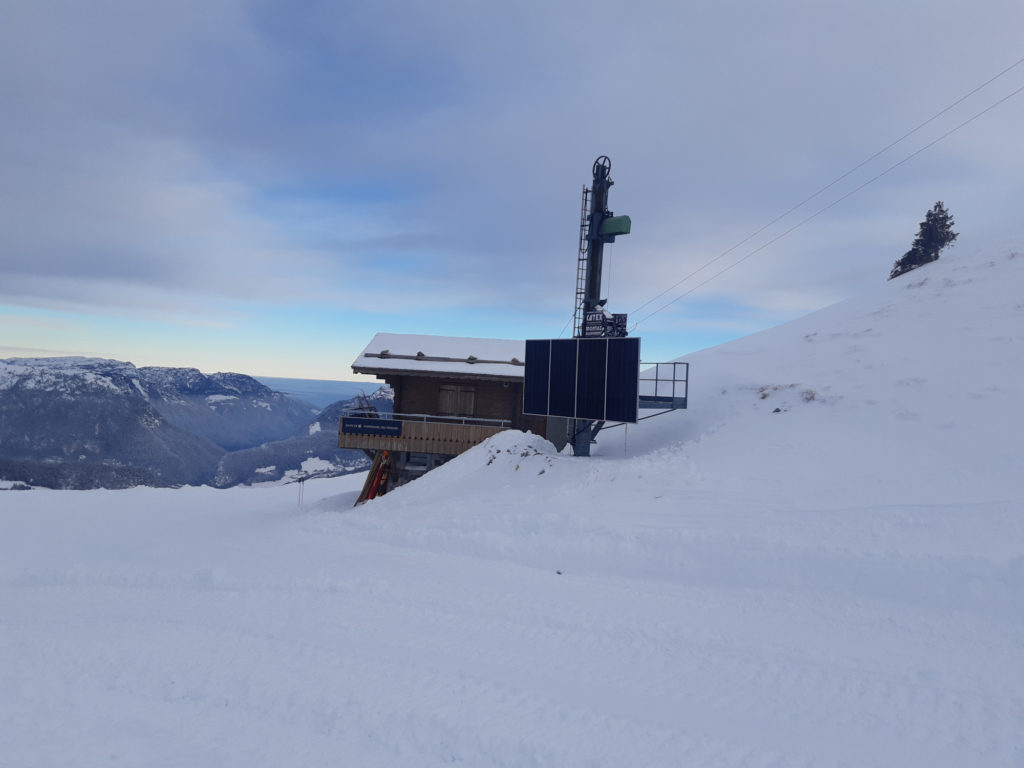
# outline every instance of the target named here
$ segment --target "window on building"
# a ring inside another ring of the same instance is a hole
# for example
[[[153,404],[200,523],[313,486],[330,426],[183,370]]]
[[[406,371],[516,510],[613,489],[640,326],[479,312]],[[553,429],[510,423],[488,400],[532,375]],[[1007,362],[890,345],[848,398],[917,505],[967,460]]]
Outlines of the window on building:
[[[475,412],[475,387],[452,385],[440,385],[438,414],[445,416],[473,416]]]

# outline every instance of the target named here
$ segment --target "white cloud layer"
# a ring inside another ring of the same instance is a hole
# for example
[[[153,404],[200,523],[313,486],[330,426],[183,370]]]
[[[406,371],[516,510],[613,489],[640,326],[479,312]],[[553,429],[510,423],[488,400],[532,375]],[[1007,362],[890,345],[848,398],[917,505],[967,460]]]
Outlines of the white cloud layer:
[[[579,191],[599,153],[613,160],[611,208],[632,215],[635,228],[613,249],[612,308],[628,312],[736,244],[784,211],[1019,59],[1024,9],[1017,0],[995,0],[967,10],[953,2],[779,3],[524,3],[510,4],[381,2],[358,7],[331,3],[203,2],[144,2],[96,8],[74,3],[8,3],[0,33],[0,98],[6,107],[0,131],[0,300],[8,306],[196,316],[239,303],[272,308],[304,302],[346,308],[387,330],[388,313],[478,308],[497,317],[528,306],[542,313],[571,314]],[[880,280],[909,244],[926,209],[942,198],[956,219],[963,248],[1005,236],[1019,218],[1020,134],[1024,114],[1024,93],[1003,104],[692,294],[780,319],[835,300]],[[1024,85],[1023,64],[643,311],[650,312]],[[644,333],[673,333],[685,299],[644,323]]]

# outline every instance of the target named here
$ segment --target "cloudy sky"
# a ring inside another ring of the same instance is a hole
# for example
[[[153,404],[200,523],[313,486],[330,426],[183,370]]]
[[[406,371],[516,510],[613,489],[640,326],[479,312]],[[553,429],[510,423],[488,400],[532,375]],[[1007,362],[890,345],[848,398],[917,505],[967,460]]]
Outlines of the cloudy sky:
[[[716,0],[712,2],[394,2],[199,0],[148,2],[3,0],[0,56],[0,357],[82,355],[264,375],[343,379],[358,351],[376,331],[513,338],[558,337],[572,317],[580,194],[598,154],[612,159],[611,209],[632,216],[633,233],[612,246],[604,279],[610,308],[637,321],[646,360],[666,359],[773,325],[879,284],[910,244],[928,207],[943,199],[962,233],[954,250],[1023,246],[1024,92],[1000,101],[1024,86],[1024,5],[1018,0],[843,0]],[[928,124],[764,231],[763,226],[936,114]],[[777,241],[780,234],[897,164],[896,168]],[[1008,68],[1006,72],[941,115],[943,110]],[[741,258],[741,263],[705,285],[695,286]],[[674,285],[722,253],[714,265]]]

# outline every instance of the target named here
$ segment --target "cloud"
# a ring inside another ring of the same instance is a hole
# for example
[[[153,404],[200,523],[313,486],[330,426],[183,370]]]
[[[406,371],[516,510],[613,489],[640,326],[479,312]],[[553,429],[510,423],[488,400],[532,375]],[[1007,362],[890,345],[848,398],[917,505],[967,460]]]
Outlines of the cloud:
[[[1008,65],[1019,53],[1020,3],[998,0],[966,14],[953,2],[830,4],[729,2],[691,6],[663,2],[445,3],[304,4],[184,1],[89,8],[78,3],[13,3],[0,30],[0,101],[7,107],[0,128],[0,300],[11,304],[221,321],[238,307],[336,306],[370,317],[387,330],[388,312],[444,313],[450,306],[496,316],[571,314],[580,192],[597,154],[613,157],[612,209],[633,216],[634,232],[612,251],[613,308],[623,312],[639,306]],[[925,209],[945,199],[967,240],[1000,233],[1019,217],[1016,200],[1024,159],[1016,150],[1024,96],[1006,103],[773,245],[767,242],[1024,83],[1024,65],[664,297],[666,301],[759,247],[765,247],[682,302],[704,296],[778,317],[827,303],[874,283],[908,244]],[[668,332],[682,311],[677,304],[646,324],[649,333]]]

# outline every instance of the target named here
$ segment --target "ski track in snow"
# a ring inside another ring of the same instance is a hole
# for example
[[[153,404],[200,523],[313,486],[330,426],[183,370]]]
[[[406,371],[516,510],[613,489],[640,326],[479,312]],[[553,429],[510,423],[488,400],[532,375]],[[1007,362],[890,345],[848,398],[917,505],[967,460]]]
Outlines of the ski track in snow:
[[[299,507],[296,487],[0,492],[0,766],[298,766],[852,766],[1024,766],[1024,491],[1017,473],[1024,316],[1019,298],[1024,259],[942,261],[884,286],[884,291],[693,357],[691,411],[604,433],[590,461],[558,454],[536,437],[505,433],[389,496],[352,509],[363,476],[309,480]]]

